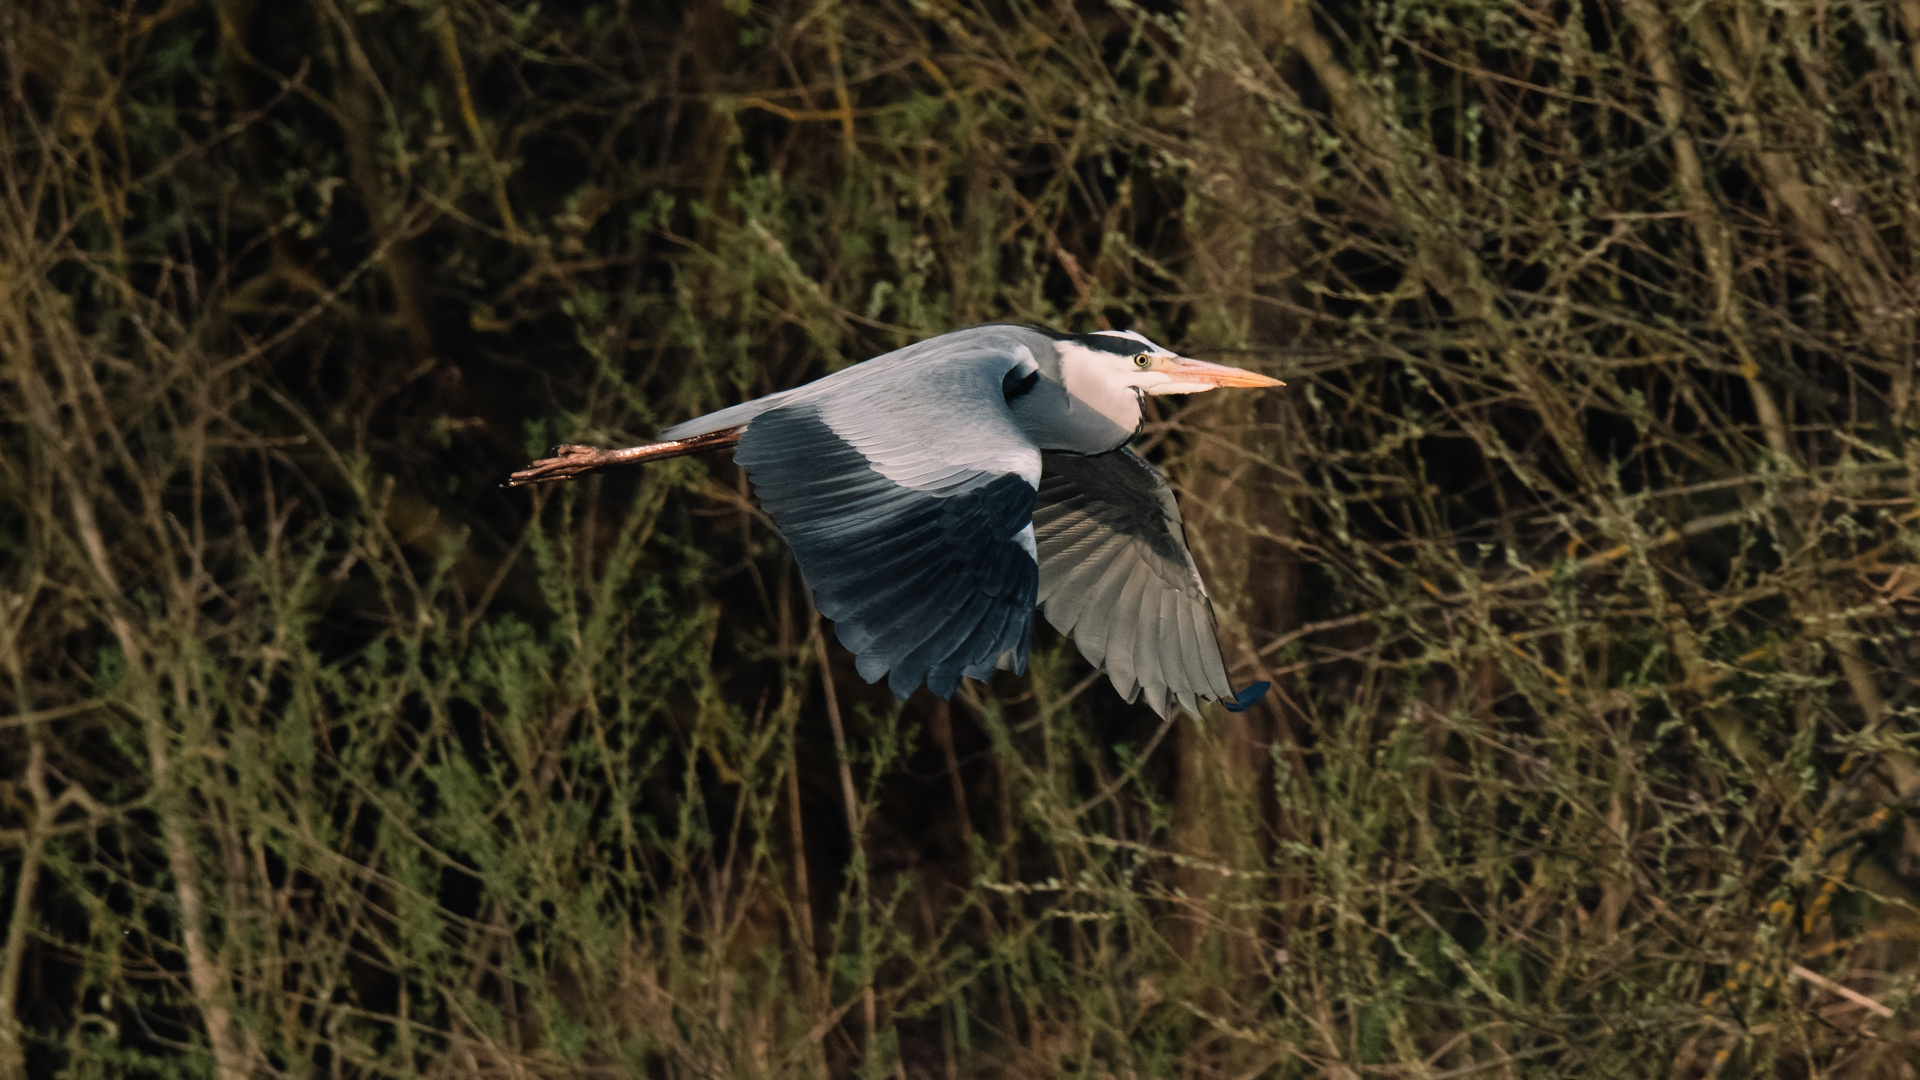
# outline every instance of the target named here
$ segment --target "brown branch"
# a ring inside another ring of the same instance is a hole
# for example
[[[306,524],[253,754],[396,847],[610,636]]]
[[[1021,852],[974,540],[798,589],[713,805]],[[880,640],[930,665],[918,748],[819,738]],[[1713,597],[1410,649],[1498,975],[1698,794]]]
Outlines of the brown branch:
[[[443,7],[434,18],[443,61],[453,82],[456,100],[463,120],[478,156],[486,169],[492,185],[492,194],[497,214],[506,233],[517,241],[524,239],[515,217],[505,185],[505,176],[495,159],[492,147],[475,107],[450,9]]]
[[[732,428],[682,439],[645,444],[614,450],[605,450],[578,444],[564,444],[553,448],[551,457],[540,459],[523,469],[513,472],[503,486],[508,487],[572,479],[577,476],[618,466],[642,463],[732,447],[740,441],[743,428]]]
[[[821,676],[827,712],[834,740],[842,793],[850,836],[856,855],[851,872],[857,879],[855,888],[864,893],[867,887],[864,853],[863,817],[850,766],[850,759],[826,645],[817,614],[812,621],[810,634]],[[873,986],[873,975],[868,973],[862,995],[864,1025],[861,1052],[863,1060],[871,1057],[873,1042],[877,1032],[877,996]],[[866,950],[866,897],[861,895],[856,916],[856,936],[862,950]]]
[[[834,121],[845,124],[849,118],[869,117],[903,111],[909,103],[897,103],[878,107],[839,109],[797,109],[779,105],[763,97],[749,96],[734,102],[736,109],[753,109],[770,113],[792,122]]]
[[[1706,173],[1688,127],[1684,83],[1662,9],[1650,0],[1626,0],[1625,11],[1640,38],[1648,70],[1655,84],[1655,104],[1662,119],[1673,132],[1670,143],[1688,214],[1713,284],[1714,299],[1709,311],[1740,359],[1740,369],[1769,449],[1782,460],[1798,461],[1783,418],[1771,392],[1760,378],[1760,369],[1752,354],[1748,329],[1739,304],[1734,302],[1736,280],[1731,236],[1716,210],[1706,183]]]
[[[1838,995],[1883,1019],[1891,1019],[1894,1015],[1893,1010],[1878,1001],[1827,978],[1799,964],[1795,964],[1790,969],[1791,976]]]
[[[834,77],[834,93],[841,125],[843,149],[846,159],[850,162],[857,153],[856,144],[855,116],[840,54],[839,43],[843,31],[839,21],[835,20],[827,26],[826,39],[829,63]]]

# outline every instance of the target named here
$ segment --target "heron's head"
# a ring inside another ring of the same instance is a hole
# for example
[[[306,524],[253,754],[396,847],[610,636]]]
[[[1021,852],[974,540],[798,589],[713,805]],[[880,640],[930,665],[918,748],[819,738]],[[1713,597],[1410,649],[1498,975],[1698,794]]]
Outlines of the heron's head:
[[[1055,342],[1070,384],[1095,382],[1127,387],[1144,394],[1159,395],[1195,394],[1221,387],[1269,387],[1285,385],[1281,381],[1246,370],[1180,356],[1135,332],[1104,330]]]

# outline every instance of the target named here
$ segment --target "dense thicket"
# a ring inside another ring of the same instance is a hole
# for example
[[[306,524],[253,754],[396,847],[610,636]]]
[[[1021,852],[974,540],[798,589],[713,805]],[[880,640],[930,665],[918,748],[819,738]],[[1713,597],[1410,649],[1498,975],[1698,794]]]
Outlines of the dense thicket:
[[[71,1076],[1914,1076],[1920,944],[1919,638],[1920,2],[1296,0],[505,3],[494,0],[12,0],[0,13],[0,806],[0,1075]],[[1031,673],[904,706],[859,679],[725,458],[505,493],[495,483],[553,442],[635,443],[666,424],[958,326],[1006,319],[1076,329],[1134,326],[1183,351],[1283,375],[1288,391],[1200,397],[1157,413],[1141,441],[1178,487],[1236,676],[1276,682],[1261,711],[1159,725],[1043,628]]]

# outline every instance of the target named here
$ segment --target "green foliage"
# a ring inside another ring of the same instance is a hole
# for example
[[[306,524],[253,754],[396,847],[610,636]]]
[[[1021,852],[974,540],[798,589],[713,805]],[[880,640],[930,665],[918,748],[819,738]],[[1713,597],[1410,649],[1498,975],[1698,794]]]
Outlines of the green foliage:
[[[0,662],[11,702],[0,722],[0,1075],[67,1076],[1913,1076],[1920,886],[1914,632],[1920,617],[1913,244],[1920,204],[1920,17],[1913,5],[1379,2],[781,4],[58,3],[22,0],[0,12]],[[680,461],[555,489],[498,491],[497,480],[552,442],[636,443],[666,425],[961,325],[1138,326],[1168,345],[1285,375],[1286,392],[1204,396],[1153,415],[1141,442],[1175,480],[1237,677],[1274,680],[1269,707],[1161,726],[1042,627],[1029,674],[903,705],[857,678],[731,465]]]

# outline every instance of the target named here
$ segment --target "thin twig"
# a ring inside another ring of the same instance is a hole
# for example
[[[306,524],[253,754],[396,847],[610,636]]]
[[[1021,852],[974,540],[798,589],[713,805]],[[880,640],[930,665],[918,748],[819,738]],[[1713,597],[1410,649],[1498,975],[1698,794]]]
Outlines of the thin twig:
[[[856,866],[864,862],[857,854],[864,850],[862,819],[851,770],[849,754],[825,641],[817,615],[813,620],[810,633],[821,674],[827,712],[835,744],[839,775],[851,843],[856,853]],[[863,1058],[870,1059],[877,1027],[877,999],[872,984],[868,979],[863,996],[863,1012],[865,1027],[862,1049]],[[863,951],[866,947],[865,934],[866,929],[864,887],[866,870],[862,865],[856,880],[856,886],[861,894],[856,919],[856,940]]]
[[[1073,809],[1071,816],[1078,817],[1115,795],[1125,784],[1131,781],[1174,725],[1179,713],[1178,709],[1170,711],[1135,761],[1102,791]]]
[[[1827,978],[1801,965],[1795,964],[1789,970],[1790,977],[1798,978],[1835,994],[1863,1008],[1884,1019],[1891,1019],[1894,1014],[1892,1009],[1867,996]]]

